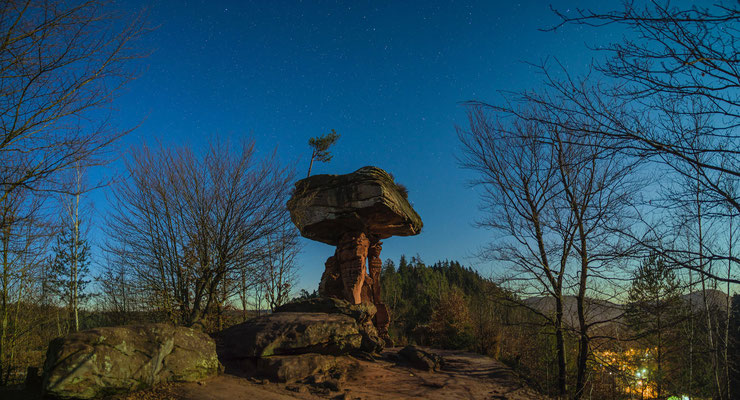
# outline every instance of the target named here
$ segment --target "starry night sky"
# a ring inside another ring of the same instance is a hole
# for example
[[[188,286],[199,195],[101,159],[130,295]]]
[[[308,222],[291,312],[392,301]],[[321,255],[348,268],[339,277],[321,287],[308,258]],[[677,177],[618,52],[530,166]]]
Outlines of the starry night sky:
[[[420,236],[391,238],[384,242],[383,258],[398,260],[401,254],[418,255],[428,264],[441,259],[455,259],[478,268],[482,274],[489,275],[496,266],[480,263],[471,255],[492,236],[472,226],[480,214],[478,193],[467,185],[472,173],[460,169],[454,156],[460,151],[454,126],[466,124],[465,111],[460,102],[473,99],[496,101],[499,91],[536,88],[541,80],[536,69],[524,64],[555,56],[572,72],[581,73],[594,55],[586,46],[610,41],[603,33],[568,27],[553,33],[538,31],[558,21],[546,2],[471,2],[371,1],[338,3],[333,1],[195,1],[119,0],[113,5],[127,12],[147,8],[149,24],[156,27],[139,45],[153,54],[137,63],[141,74],[115,102],[114,124],[122,128],[140,125],[119,144],[124,148],[144,143],[185,144],[201,149],[210,139],[254,138],[262,155],[275,151],[283,162],[297,162],[298,177],[305,175],[310,155],[307,140],[333,129],[342,135],[330,164],[315,164],[313,173],[348,173],[368,164],[383,167],[409,188],[409,198],[425,224]],[[303,239],[305,247],[300,259],[300,288],[316,289],[325,259],[333,253],[331,246]],[[563,11],[587,7],[590,2],[556,1],[551,6]],[[96,213],[105,214],[107,206],[105,192],[90,196]],[[105,173],[120,172],[120,163],[113,163]]]

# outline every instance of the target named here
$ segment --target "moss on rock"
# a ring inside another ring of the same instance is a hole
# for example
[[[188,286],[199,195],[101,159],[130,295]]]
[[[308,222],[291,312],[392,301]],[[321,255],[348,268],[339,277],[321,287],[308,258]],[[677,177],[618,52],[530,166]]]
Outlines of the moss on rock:
[[[107,395],[124,393],[150,387],[161,382],[174,381],[197,381],[216,375],[220,368],[214,341],[206,334],[182,327],[176,327],[164,324],[151,324],[100,328],[75,333],[51,341],[44,367],[43,387],[45,394],[59,398],[69,398],[88,399]]]

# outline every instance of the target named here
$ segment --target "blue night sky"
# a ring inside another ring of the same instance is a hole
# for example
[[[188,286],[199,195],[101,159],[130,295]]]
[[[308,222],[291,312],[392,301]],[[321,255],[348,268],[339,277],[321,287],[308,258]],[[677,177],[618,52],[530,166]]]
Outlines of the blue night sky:
[[[234,140],[252,136],[263,156],[275,150],[283,162],[296,163],[299,178],[306,174],[310,153],[306,140],[334,129],[342,135],[330,163],[314,165],[314,173],[347,173],[366,165],[376,165],[394,174],[397,181],[409,187],[409,198],[424,222],[423,232],[415,237],[398,237],[385,240],[383,256],[397,261],[401,254],[418,255],[427,263],[451,258],[476,267],[487,276],[493,269],[470,256],[492,236],[472,226],[478,216],[479,195],[466,184],[473,175],[458,167],[455,156],[460,151],[454,126],[466,124],[465,109],[458,103],[472,99],[495,101],[500,90],[518,90],[536,87],[541,78],[525,61],[538,62],[549,56],[557,57],[571,72],[582,72],[594,54],[585,45],[605,42],[608,38],[594,36],[594,32],[570,27],[553,33],[537,31],[558,21],[545,2],[396,2],[180,1],[116,1],[115,6],[127,11],[148,8],[148,22],[156,28],[139,44],[152,54],[140,62],[141,74],[115,102],[114,122],[122,128],[140,125],[119,144],[126,148],[144,143],[183,144],[202,149],[211,138]],[[317,288],[325,259],[334,252],[331,246],[303,239],[305,247],[299,259],[302,288]],[[106,213],[105,192],[91,195],[97,213]],[[557,1],[551,6],[564,11],[589,4]],[[105,173],[120,173],[120,163],[113,163]]]

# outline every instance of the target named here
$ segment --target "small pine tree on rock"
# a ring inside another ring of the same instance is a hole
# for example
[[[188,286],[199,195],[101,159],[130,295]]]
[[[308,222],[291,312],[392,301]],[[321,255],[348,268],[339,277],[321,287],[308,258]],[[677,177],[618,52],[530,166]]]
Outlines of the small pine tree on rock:
[[[333,155],[329,152],[329,148],[336,143],[340,136],[333,128],[331,132],[325,135],[317,137],[313,137],[309,139],[309,145],[312,149],[312,154],[307,176],[310,176],[314,161],[325,162],[329,162],[332,158]]]

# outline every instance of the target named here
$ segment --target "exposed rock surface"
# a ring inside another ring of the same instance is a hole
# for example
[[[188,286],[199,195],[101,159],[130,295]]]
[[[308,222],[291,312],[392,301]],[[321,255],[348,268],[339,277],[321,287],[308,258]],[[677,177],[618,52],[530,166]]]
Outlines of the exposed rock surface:
[[[319,380],[325,380],[330,377],[339,378],[343,379],[351,363],[347,358],[316,354],[305,354],[289,356],[274,356],[262,358],[258,361],[258,368],[262,375],[274,381],[281,382],[293,382],[303,380],[310,376],[314,381]]]
[[[352,173],[343,175],[315,175],[297,182],[293,196],[287,204],[292,219],[304,237],[337,246],[344,232],[361,232],[382,239],[392,236],[406,236],[419,234],[423,225],[421,219],[411,206],[403,192],[388,173],[378,167],[364,167]]]
[[[332,314],[343,314],[353,318],[359,323],[365,323],[371,321],[376,312],[376,307],[371,303],[351,304],[347,301],[335,298],[327,297],[318,297],[316,298],[304,299],[291,302],[278,307],[274,311],[274,313],[293,312],[325,313]]]
[[[88,399],[100,396],[132,391],[169,381],[194,382],[216,375],[220,367],[214,342],[207,334],[187,328],[158,324],[98,328],[79,332],[54,340],[50,343],[44,368],[43,385],[44,392],[55,397]]]
[[[298,312],[282,312],[259,317],[226,329],[218,334],[219,354],[228,354],[228,358],[248,358],[311,353],[339,355],[360,349],[362,340],[358,325],[355,319],[343,314],[310,313]]]
[[[424,350],[416,346],[406,346],[398,352],[398,354],[402,361],[415,368],[427,371],[440,371],[444,362],[442,357],[432,352]]]
[[[374,324],[380,337],[390,342],[387,332],[390,320],[387,308],[382,302],[380,276],[382,261],[380,254],[383,246],[380,240],[393,236],[406,236],[419,234],[423,225],[421,219],[408,202],[406,190],[395,183],[391,175],[378,167],[364,167],[352,173],[343,175],[316,175],[297,182],[292,196],[287,204],[292,220],[304,237],[337,246],[334,255],[327,259],[319,287],[319,295],[344,299],[354,304],[370,302],[376,306]]]
[[[354,319],[358,325],[358,330],[362,338],[360,350],[370,353],[377,353],[383,350],[385,342],[379,335],[375,327],[372,322],[376,312],[376,306],[369,302],[364,302],[356,305],[340,299],[329,297],[319,297],[310,299],[300,300],[286,304],[275,309],[275,314],[287,312],[294,312],[340,314],[348,316]]]
[[[376,308],[370,303],[354,305],[346,301],[334,298],[315,298],[290,303],[277,308],[274,313],[253,319],[226,329],[216,335],[218,354],[228,369],[249,376],[256,374],[280,382],[289,382],[313,379],[328,375],[343,375],[350,363],[347,354],[367,355],[379,353],[383,348],[383,342],[372,323]]]

